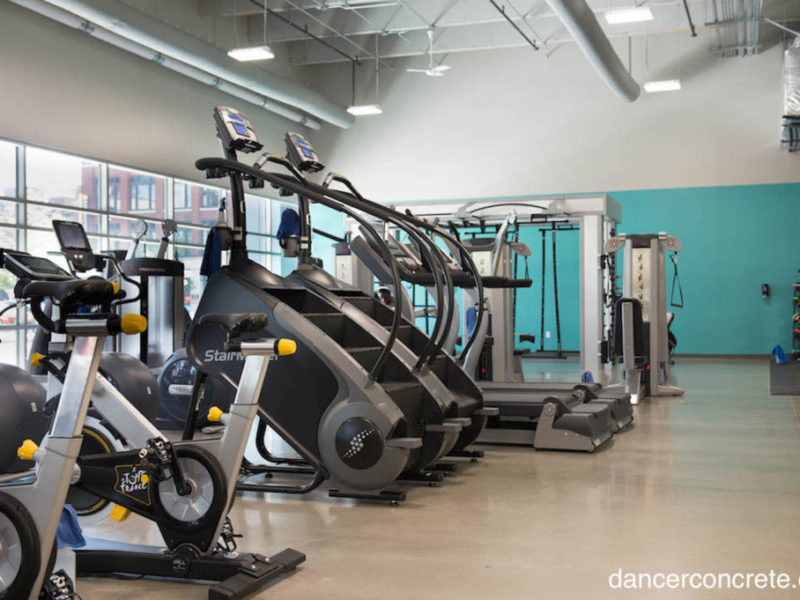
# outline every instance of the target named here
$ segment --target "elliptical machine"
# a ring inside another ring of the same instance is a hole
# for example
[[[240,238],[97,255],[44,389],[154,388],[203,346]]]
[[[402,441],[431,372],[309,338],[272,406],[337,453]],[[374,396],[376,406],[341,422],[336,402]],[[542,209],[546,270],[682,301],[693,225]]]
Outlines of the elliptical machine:
[[[123,319],[111,311],[111,302],[118,292],[111,283],[99,278],[76,280],[51,262],[21,252],[1,250],[0,264],[19,278],[16,288],[17,299],[29,302],[34,319],[45,329],[74,336],[73,359],[66,370],[64,388],[54,412],[51,427],[39,445],[29,438],[19,447],[19,459],[36,462],[33,470],[0,476],[0,586],[0,598],[7,600],[36,600],[55,559],[56,532],[71,479],[82,476],[75,463],[83,439],[81,434],[104,342],[107,336],[122,332],[139,333],[142,323]],[[9,383],[17,394],[40,397],[38,384],[24,371],[17,369]],[[40,306],[45,299],[59,303],[62,316],[54,320],[46,316]],[[97,305],[100,309],[90,315],[78,313],[83,305]],[[3,367],[0,376],[7,376],[7,369]]]

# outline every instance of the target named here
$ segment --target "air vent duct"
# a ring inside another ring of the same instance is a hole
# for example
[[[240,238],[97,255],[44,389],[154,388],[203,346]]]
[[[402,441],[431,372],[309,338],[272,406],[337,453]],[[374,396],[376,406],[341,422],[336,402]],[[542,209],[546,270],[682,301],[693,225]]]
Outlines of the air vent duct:
[[[784,89],[784,112],[781,135],[781,146],[789,152],[795,152],[800,151],[800,37],[796,37],[784,53],[783,79]]]

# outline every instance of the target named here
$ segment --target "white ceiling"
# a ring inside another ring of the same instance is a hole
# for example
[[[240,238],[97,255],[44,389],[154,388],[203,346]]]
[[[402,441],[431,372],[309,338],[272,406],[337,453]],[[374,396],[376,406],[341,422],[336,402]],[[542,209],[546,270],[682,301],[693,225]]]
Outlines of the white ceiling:
[[[424,55],[427,50],[427,29],[435,26],[435,54],[444,55],[452,52],[479,51],[535,44],[546,55],[559,45],[571,42],[571,38],[544,0],[266,0],[271,13],[268,19],[270,44],[287,46],[293,64],[316,64],[342,61],[354,58],[369,59],[377,54],[386,58]],[[609,38],[676,33],[691,34],[683,0],[588,0]],[[208,18],[246,18],[249,40],[260,40],[263,36],[263,0],[199,0],[199,14]],[[624,25],[608,25],[602,15],[608,9],[634,6],[643,4],[652,10],[654,21]],[[792,26],[800,14],[800,0],[763,0],[763,14]],[[715,28],[712,0],[687,0],[687,6],[697,29]],[[717,0],[720,13],[724,5],[757,4],[762,0]],[[317,37],[320,41],[311,40],[309,34]]]
[[[384,66],[392,66],[393,58],[418,56],[423,67],[428,46],[427,29],[435,27],[434,53],[437,62],[442,63],[449,53],[527,46],[544,58],[562,45],[573,40],[544,0],[266,0],[268,10],[268,43],[293,65],[308,65],[381,58]],[[236,45],[261,43],[264,36],[264,0],[124,0],[144,11],[224,48]],[[607,35],[612,39],[666,34],[685,35],[688,43],[691,33],[683,0],[587,0]],[[800,30],[800,0],[685,0],[697,31],[716,30],[715,19],[726,17],[725,7],[761,6],[761,14],[795,30]],[[628,7],[642,4],[652,10],[654,21],[624,25],[608,25],[602,15],[609,9]],[[755,15],[754,19],[757,48],[774,44],[787,34]],[[717,44],[730,46],[743,43],[734,36],[718,35]],[[736,29],[737,23],[729,22],[720,27],[721,33]],[[714,2],[718,5],[715,18]]]

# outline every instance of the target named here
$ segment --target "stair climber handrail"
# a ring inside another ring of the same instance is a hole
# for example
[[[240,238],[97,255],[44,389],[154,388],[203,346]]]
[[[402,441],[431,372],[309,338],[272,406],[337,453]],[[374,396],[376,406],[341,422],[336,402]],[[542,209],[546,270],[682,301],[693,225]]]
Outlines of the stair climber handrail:
[[[195,163],[196,168],[205,171],[207,178],[218,178],[239,175],[256,182],[265,181],[350,216],[373,236],[384,258],[391,270],[394,284],[398,290],[402,284],[397,265],[388,246],[368,221],[340,202],[330,199],[325,195],[308,188],[308,183],[298,174],[292,173],[292,178],[280,174],[267,172],[232,159],[212,157],[199,159]],[[399,327],[402,323],[402,297],[398,294],[397,305],[388,338],[369,372],[369,380],[378,381],[382,376],[398,334]],[[277,156],[269,162],[275,162],[284,166],[284,162],[291,167],[290,171],[294,171],[292,164]],[[238,187],[232,186],[232,194]]]
[[[293,193],[303,195],[311,200],[330,206],[330,199],[383,218],[396,215],[419,228],[432,232],[444,239],[451,241],[460,251],[462,264],[466,264],[474,279],[478,297],[478,312],[474,329],[463,349],[459,359],[462,363],[467,353],[473,344],[485,315],[483,284],[480,275],[474,262],[469,254],[455,237],[440,228],[433,226],[427,222],[408,213],[404,214],[365,198],[358,200],[347,194],[326,188],[313,182],[307,182],[303,185],[282,175],[272,173],[229,159],[214,157],[198,159],[195,163],[196,168],[205,171],[208,178],[218,178],[226,176],[231,170],[242,174],[255,181],[268,181]]]
[[[365,211],[388,223],[393,224],[408,234],[411,239],[415,241],[426,262],[430,265],[436,291],[436,317],[433,330],[413,369],[419,371],[425,363],[431,364],[441,349],[452,326],[452,317],[455,301],[454,286],[446,263],[430,238],[421,234],[398,216],[399,213],[392,215],[378,215],[373,211]],[[331,171],[326,177],[322,187],[330,190],[330,184],[334,181],[340,182],[349,189],[353,200],[363,202],[364,198],[347,178]],[[444,304],[444,289],[448,292],[448,308],[446,314],[443,310]],[[439,268],[435,267],[438,262]]]
[[[459,251],[461,264],[467,266],[467,270],[473,277],[477,291],[478,301],[478,312],[474,329],[462,350],[459,360],[462,364],[468,352],[474,343],[485,315],[484,298],[484,290],[482,280],[475,264],[470,255],[456,237],[441,228],[415,216],[408,211],[402,213],[365,198],[359,194],[358,205],[352,203],[353,198],[344,193],[329,189],[309,181],[308,185],[313,189],[321,188],[321,192],[335,199],[353,206],[358,209],[371,214],[379,213],[380,218],[395,215],[418,228],[428,231],[452,243]],[[335,173],[335,175],[343,183],[348,180],[344,177]],[[352,184],[348,182],[344,184],[353,189]]]

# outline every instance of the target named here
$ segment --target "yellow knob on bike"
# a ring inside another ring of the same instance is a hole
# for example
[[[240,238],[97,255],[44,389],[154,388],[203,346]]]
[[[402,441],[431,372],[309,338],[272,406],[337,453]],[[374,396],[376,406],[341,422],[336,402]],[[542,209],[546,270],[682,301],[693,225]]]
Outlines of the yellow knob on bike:
[[[224,414],[222,410],[215,406],[212,406],[209,410],[207,417],[208,421],[213,422],[217,422],[221,421],[222,414]]]
[[[123,522],[129,517],[131,513],[130,509],[128,509],[117,504],[115,504],[110,514],[110,516],[114,521],[119,522]]]
[[[122,332],[129,335],[142,334],[147,328],[147,318],[141,315],[130,313],[125,315],[121,318],[120,327]]]
[[[41,362],[45,357],[45,355],[40,353],[33,353],[31,356],[30,364],[34,367],[39,367],[41,366]]]
[[[114,294],[118,294],[120,289],[119,284],[116,282],[112,281],[110,282],[113,288],[114,292]]]
[[[30,439],[26,439],[21,446],[17,449],[17,455],[20,459],[29,461],[34,459],[34,454],[40,448],[34,441]]]
[[[297,343],[293,340],[283,338],[285,339],[279,339],[277,343],[277,353],[279,356],[290,355],[295,353],[297,348]]]

